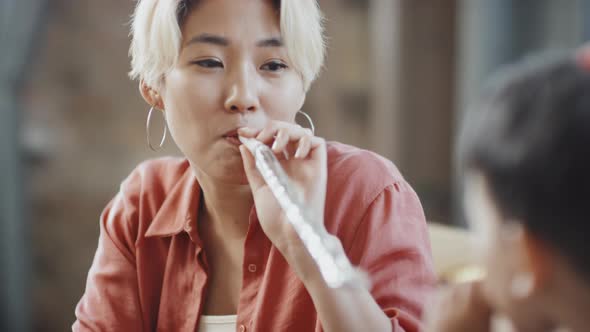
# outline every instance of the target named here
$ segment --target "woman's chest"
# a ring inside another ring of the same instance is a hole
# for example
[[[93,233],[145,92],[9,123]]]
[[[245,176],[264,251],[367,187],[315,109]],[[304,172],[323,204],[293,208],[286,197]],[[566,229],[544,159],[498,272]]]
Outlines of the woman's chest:
[[[207,315],[229,315],[236,314],[238,307],[243,274],[243,245],[230,245],[218,243],[216,246],[209,245],[204,247],[204,254],[206,262],[207,276],[207,283],[204,295],[204,301],[202,314]]]
[[[198,325],[200,315],[238,314],[237,323],[246,325],[250,331],[269,330],[279,326],[284,327],[289,326],[286,331],[312,330],[315,323],[315,312],[313,304],[303,285],[291,269],[278,250],[266,239],[258,238],[259,233],[253,232],[240,246],[230,247],[220,245],[204,246],[192,241],[186,236],[178,236],[157,245],[142,246],[138,253],[138,275],[142,309],[152,322],[148,325],[155,329],[183,331],[194,331]]]

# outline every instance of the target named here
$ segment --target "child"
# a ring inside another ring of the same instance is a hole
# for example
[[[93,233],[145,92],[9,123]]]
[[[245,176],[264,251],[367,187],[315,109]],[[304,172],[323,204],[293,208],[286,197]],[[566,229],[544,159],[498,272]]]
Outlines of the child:
[[[459,159],[465,175],[465,210],[468,221],[480,235],[487,275],[482,281],[460,286],[446,292],[427,316],[427,330],[440,332],[491,331],[491,318],[500,315],[507,317],[517,331],[553,331],[564,328],[573,332],[588,331],[590,324],[590,185],[590,50],[582,50],[573,55],[530,59],[508,70],[486,90],[480,104],[467,116],[459,147]]]

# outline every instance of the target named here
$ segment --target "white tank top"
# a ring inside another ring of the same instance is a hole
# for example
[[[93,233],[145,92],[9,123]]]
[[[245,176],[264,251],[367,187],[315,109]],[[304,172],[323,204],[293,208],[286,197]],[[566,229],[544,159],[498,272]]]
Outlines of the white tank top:
[[[237,315],[201,315],[199,321],[199,325],[198,332],[235,332],[236,330]]]

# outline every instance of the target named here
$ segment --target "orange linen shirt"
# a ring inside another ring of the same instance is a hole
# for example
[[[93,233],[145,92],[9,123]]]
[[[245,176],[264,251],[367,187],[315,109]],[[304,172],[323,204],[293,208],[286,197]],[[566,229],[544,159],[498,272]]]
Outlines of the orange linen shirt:
[[[100,220],[100,235],[97,250],[87,278],[86,290],[75,310],[77,319],[72,328],[76,331],[196,331],[207,290],[208,275],[205,254],[198,232],[199,185],[186,159],[165,158],[141,163],[122,184],[119,192],[103,211]],[[327,230],[339,238],[351,262],[368,272],[372,283],[371,294],[390,320],[394,331],[418,331],[422,306],[435,279],[426,222],[419,199],[391,162],[373,153],[339,143],[328,143],[328,178],[325,217]],[[243,276],[237,312],[238,331],[321,331],[320,322],[310,296],[286,261],[262,231],[253,208],[244,245]]]

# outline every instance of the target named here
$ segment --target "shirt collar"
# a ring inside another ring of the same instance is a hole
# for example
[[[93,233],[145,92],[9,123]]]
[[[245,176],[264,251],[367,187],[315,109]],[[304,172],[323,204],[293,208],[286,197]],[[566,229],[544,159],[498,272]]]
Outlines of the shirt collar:
[[[200,200],[200,187],[190,167],[189,167],[178,183],[174,186],[170,192],[166,193],[166,197],[162,205],[154,217],[144,236],[147,237],[163,237],[172,236],[177,234],[184,230],[190,235],[196,231],[197,219],[197,213]]]

